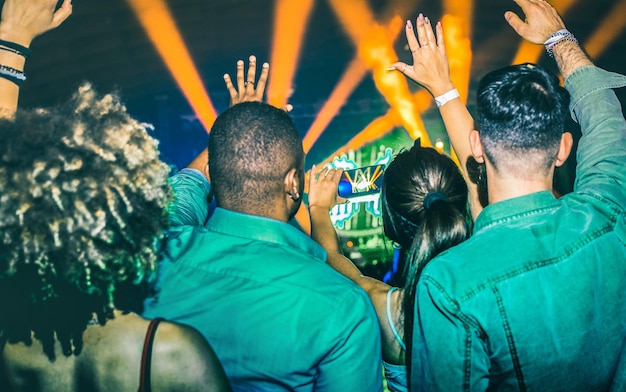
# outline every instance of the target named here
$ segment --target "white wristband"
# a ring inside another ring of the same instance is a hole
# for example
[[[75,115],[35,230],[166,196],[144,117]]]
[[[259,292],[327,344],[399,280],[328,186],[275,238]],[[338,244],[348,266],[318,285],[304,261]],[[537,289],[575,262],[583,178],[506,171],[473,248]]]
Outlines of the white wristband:
[[[435,97],[435,102],[438,108],[442,106],[448,102],[456,98],[460,97],[458,90],[455,88],[439,96]]]

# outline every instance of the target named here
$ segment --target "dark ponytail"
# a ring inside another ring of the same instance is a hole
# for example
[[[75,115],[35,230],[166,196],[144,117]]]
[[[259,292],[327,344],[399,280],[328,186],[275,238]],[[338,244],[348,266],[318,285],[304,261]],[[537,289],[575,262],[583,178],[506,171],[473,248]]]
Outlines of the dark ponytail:
[[[414,238],[411,246],[408,252],[405,267],[406,282],[403,294],[402,303],[404,322],[404,340],[407,348],[406,355],[406,365],[409,370],[411,365],[412,342],[416,287],[423,270],[430,260],[437,256],[438,254],[463,241],[469,236],[465,215],[447,200],[438,199],[429,208],[424,210],[424,219]]]
[[[468,188],[458,167],[451,158],[429,147],[421,147],[419,138],[410,150],[400,152],[390,164],[385,173],[383,181],[381,203],[385,234],[407,251],[404,276],[406,277],[402,300],[402,321],[404,328],[404,341],[407,347],[406,360],[409,376],[410,372],[415,298],[416,286],[423,269],[429,261],[440,253],[466,239],[469,231],[466,220]]]

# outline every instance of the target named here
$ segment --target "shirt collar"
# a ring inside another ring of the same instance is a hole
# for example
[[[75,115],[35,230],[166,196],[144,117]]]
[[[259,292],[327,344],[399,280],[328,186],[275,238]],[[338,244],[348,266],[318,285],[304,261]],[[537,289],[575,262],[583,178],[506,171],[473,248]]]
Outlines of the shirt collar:
[[[510,199],[505,200],[491,204],[484,208],[477,218],[474,227],[474,234],[481,230],[493,225],[495,225],[518,218],[523,215],[526,216],[542,210],[552,208],[558,205],[558,201],[550,190],[546,190]]]
[[[296,248],[322,261],[326,261],[326,253],[324,249],[300,230],[290,224],[264,217],[236,212],[217,207],[206,225],[207,229],[217,232],[236,237],[268,242],[274,243],[281,246],[286,246]]]

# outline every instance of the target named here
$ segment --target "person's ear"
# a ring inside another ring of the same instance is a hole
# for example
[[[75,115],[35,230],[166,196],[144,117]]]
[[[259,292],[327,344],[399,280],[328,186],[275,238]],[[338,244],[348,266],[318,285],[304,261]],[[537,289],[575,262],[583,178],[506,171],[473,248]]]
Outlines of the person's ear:
[[[300,188],[300,179],[298,173],[298,168],[293,168],[286,173],[284,180],[284,184],[285,192],[291,200],[295,202],[299,201],[302,196],[299,192]]]
[[[210,184],[210,181],[209,166],[208,161],[204,168],[204,174],[208,181]]]
[[[562,135],[558,152],[555,164],[557,168],[563,165],[569,156],[571,152],[573,145],[573,139],[572,134],[568,132],[564,132]]]
[[[483,163],[485,162],[482,144],[480,138],[479,132],[476,130],[472,130],[469,135],[470,148],[473,156],[478,163]]]

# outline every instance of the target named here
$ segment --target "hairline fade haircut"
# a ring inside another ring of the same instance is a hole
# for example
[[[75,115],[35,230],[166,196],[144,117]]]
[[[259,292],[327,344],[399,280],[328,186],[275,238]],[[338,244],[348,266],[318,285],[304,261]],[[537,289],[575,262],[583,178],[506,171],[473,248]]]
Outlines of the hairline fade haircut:
[[[279,195],[284,194],[284,178],[288,171],[294,168],[301,170],[304,162],[304,154],[301,138],[292,119],[285,111],[261,102],[243,102],[230,108],[218,116],[209,134],[209,173],[218,206],[245,211],[251,206],[265,205],[270,200],[274,200]]]
[[[148,133],[145,125],[131,118],[115,95],[98,96],[89,85],[83,85],[68,103],[55,108],[18,111],[14,120],[0,120],[0,138],[4,141],[0,149],[0,285],[0,329],[3,340],[30,342],[31,330],[42,341],[46,354],[54,359],[54,340],[59,340],[66,355],[80,352],[82,332],[94,313],[98,314],[98,320],[102,325],[111,317],[114,308],[124,311],[138,311],[156,275],[156,264],[167,225],[166,205],[172,197],[168,179],[170,168],[159,159],[158,144]]]
[[[476,108],[477,116],[477,126],[484,152],[496,171],[503,170],[520,178],[531,178],[537,175],[546,175],[555,161],[568,115],[569,94],[560,84],[557,76],[536,65],[528,63],[506,67],[492,72],[481,79],[478,87]]]

